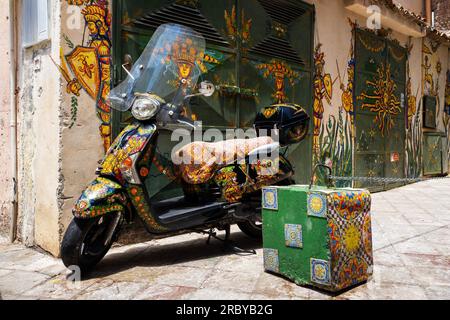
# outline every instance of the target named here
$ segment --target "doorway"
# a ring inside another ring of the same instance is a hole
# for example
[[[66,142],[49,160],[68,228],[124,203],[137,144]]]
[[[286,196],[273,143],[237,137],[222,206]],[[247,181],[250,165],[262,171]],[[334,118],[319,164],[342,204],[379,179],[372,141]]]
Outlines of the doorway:
[[[113,2],[113,42],[114,84],[116,85],[125,78],[126,74],[121,68],[125,55],[129,55],[135,62],[143,50],[157,27],[165,23],[177,23],[187,25],[205,37],[207,48],[206,52],[208,72],[202,75],[202,80],[212,81],[218,88],[218,93],[207,99],[200,98],[192,101],[191,108],[196,119],[203,121],[203,129],[216,128],[223,130],[230,128],[251,128],[256,114],[262,107],[281,102],[293,102],[302,106],[312,115],[313,45],[314,7],[301,1],[295,0],[227,0],[215,1],[213,6],[210,0],[118,0]],[[292,146],[287,152],[296,172],[296,183],[306,183],[310,178],[312,151],[312,133],[300,144]],[[132,118],[130,114],[113,112],[113,134],[115,137]],[[170,150],[160,151],[168,156]]]
[[[384,177],[403,178],[405,174],[405,148],[406,72],[407,50],[395,42],[368,31],[357,29],[356,33],[355,56],[355,90],[356,130],[355,163],[355,176],[372,177]],[[355,182],[355,187],[368,188],[372,191],[380,191],[400,186],[404,183],[369,182]]]

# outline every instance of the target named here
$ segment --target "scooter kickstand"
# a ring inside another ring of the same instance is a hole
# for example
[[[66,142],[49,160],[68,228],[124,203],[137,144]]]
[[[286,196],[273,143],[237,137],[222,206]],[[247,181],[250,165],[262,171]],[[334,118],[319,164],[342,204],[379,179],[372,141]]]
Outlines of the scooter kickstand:
[[[253,249],[246,250],[239,247],[231,240],[230,241],[231,231],[231,227],[229,224],[225,229],[224,249],[227,250],[227,249],[232,251],[236,254],[251,255],[255,255],[257,254],[255,250]]]
[[[213,237],[217,239],[216,232],[214,232],[214,229],[210,229],[210,231],[206,234],[208,234],[208,238],[206,242],[207,245],[209,245],[211,241],[212,236]]]
[[[211,241],[211,237],[223,243],[223,250],[226,251],[231,251],[235,253],[236,254],[251,255],[255,255],[257,254],[255,250],[253,249],[247,250],[240,248],[230,239],[231,237],[231,226],[228,225],[228,226],[224,228],[225,233],[225,237],[223,239],[217,236],[217,234],[214,230],[216,229],[211,229],[208,231],[203,231],[199,232],[208,235],[208,238],[205,244],[209,245]]]

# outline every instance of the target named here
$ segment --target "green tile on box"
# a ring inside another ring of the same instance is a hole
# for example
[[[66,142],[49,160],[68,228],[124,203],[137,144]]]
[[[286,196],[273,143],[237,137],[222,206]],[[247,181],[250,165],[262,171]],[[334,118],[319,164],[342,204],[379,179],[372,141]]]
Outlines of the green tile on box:
[[[313,187],[310,191],[309,186],[296,185],[294,186],[264,188],[262,201],[263,213],[263,231],[264,265],[265,270],[283,275],[300,285],[312,285],[330,291],[339,291],[354,285],[367,281],[372,274],[373,266],[371,224],[370,210],[371,206],[371,195],[367,190],[359,189],[330,189],[323,187]]]

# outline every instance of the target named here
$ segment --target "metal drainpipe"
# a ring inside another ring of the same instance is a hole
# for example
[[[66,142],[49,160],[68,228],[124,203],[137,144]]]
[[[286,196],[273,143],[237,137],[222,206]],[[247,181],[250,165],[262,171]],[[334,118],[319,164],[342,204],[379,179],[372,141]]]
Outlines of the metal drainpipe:
[[[427,22],[431,27],[432,21],[432,4],[431,0],[425,0],[425,13]]]
[[[10,216],[11,220],[10,233],[10,242],[13,243],[16,238],[16,234],[18,214],[17,180],[17,107],[16,109],[17,102],[16,85],[17,75],[16,70],[17,66],[16,55],[16,27],[15,23],[16,19],[15,14],[16,0],[9,0],[10,33],[9,42],[9,49],[11,65],[10,70],[10,141],[12,170],[13,194],[11,206],[11,212]]]

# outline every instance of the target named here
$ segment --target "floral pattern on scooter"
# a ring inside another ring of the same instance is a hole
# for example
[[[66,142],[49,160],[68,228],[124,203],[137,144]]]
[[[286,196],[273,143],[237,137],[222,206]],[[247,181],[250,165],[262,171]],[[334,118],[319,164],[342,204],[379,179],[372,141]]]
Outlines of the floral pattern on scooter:
[[[121,183],[125,183],[122,172],[130,169],[134,165],[134,161],[131,157],[144,149],[148,140],[148,137],[152,135],[157,128],[153,125],[132,124],[127,127],[124,130],[117,138],[107,154],[101,166],[101,175],[112,175],[118,179]]]
[[[122,189],[122,185],[105,178],[99,177],[92,182],[84,191],[75,205],[73,211],[74,215],[79,218],[92,218],[116,211],[121,211],[123,208],[123,200],[118,193],[118,190]]]

